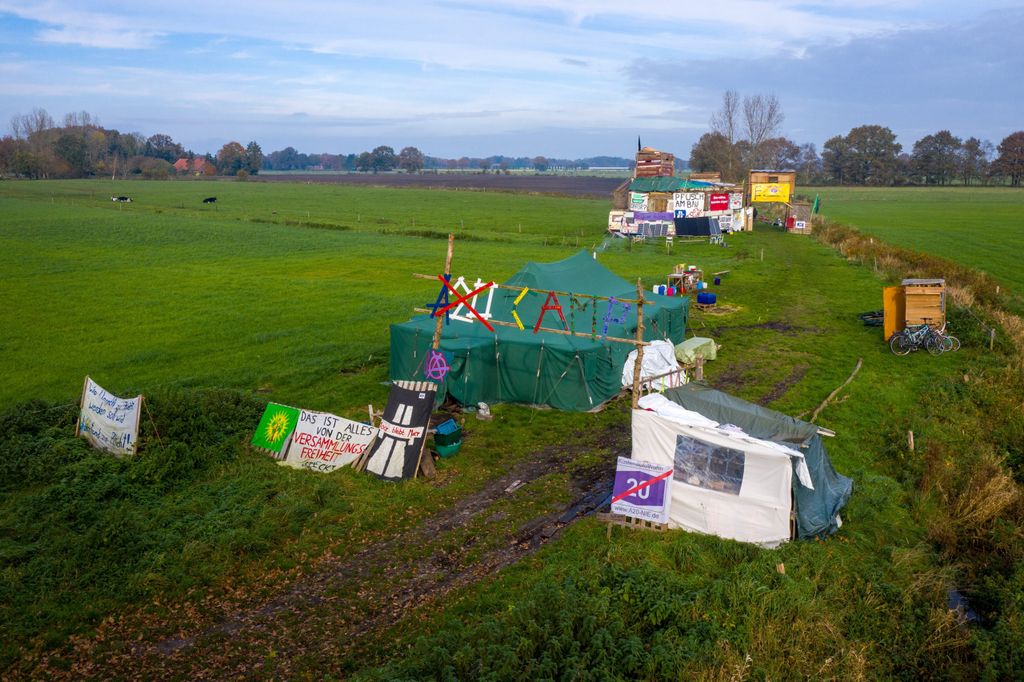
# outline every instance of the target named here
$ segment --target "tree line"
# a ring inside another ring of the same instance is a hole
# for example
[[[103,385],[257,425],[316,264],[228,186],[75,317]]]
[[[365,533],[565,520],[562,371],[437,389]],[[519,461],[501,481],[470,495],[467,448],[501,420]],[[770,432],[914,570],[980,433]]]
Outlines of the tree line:
[[[414,146],[404,147],[397,154],[391,146],[379,146],[372,150],[356,154],[302,153],[289,146],[282,150],[272,152],[264,158],[264,169],[279,171],[316,171],[325,170],[359,172],[384,172],[399,171],[412,172],[442,170],[457,171],[502,172],[517,170],[532,170],[543,172],[552,169],[588,169],[594,167],[630,167],[634,164],[633,160],[620,157],[598,156],[581,159],[561,159],[542,156],[528,157],[514,157],[504,156],[444,158],[426,155]]]
[[[11,121],[11,133],[0,138],[0,174],[31,178],[74,178],[109,175],[113,178],[136,176],[152,179],[161,179],[176,175],[229,175],[241,177],[257,173],[263,166],[263,152],[255,141],[246,146],[234,141],[226,143],[215,155],[194,153],[173,140],[170,135],[159,133],[148,137],[136,132],[126,133],[102,127],[94,116],[85,111],[68,113],[60,124],[44,109],[36,108],[31,113],[15,115]]]
[[[824,142],[820,156],[814,143],[799,144],[779,134],[784,118],[781,104],[774,95],[741,96],[735,90],[724,92],[721,106],[710,118],[710,129],[692,147],[689,162],[690,169],[697,172],[719,171],[725,181],[742,181],[751,169],[789,169],[797,171],[800,184],[889,185],[1006,184],[1019,187],[1024,173],[1024,130],[1009,134],[996,148],[991,142],[974,137],[963,139],[946,130],[923,136],[906,152],[890,128],[879,125],[864,125],[853,128],[845,135],[837,135]]]

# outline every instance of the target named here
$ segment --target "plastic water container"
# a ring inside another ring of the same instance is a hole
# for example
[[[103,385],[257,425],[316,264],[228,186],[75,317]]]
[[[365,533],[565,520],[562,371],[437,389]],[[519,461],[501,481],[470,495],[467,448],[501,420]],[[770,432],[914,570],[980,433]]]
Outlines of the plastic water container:
[[[719,286],[721,283],[721,278],[719,277],[715,277],[714,280],[714,285]]]
[[[702,292],[697,294],[697,303],[704,305],[711,305],[716,303],[717,297],[715,293],[706,292]]]

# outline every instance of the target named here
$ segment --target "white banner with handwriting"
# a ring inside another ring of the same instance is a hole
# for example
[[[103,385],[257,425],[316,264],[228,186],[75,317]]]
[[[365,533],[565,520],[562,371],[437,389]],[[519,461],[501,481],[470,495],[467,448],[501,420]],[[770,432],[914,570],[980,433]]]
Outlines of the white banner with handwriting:
[[[298,422],[293,433],[283,464],[297,468],[327,473],[352,463],[365,449],[377,434],[377,429],[369,425],[353,421],[327,413],[301,410]]]
[[[78,429],[78,435],[84,438],[97,448],[114,454],[129,455],[136,452],[142,395],[131,398],[121,398],[109,393],[90,378],[86,377],[80,410]]]

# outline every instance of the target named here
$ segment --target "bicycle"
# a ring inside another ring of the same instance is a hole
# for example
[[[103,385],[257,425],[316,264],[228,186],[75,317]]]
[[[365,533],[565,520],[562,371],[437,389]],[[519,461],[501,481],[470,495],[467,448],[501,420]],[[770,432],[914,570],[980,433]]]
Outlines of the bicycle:
[[[903,356],[923,346],[931,355],[939,355],[948,350],[954,350],[959,348],[959,342],[955,337],[943,335],[942,330],[933,330],[929,323],[931,318],[923,318],[924,324],[908,326],[903,330],[894,334],[890,339],[890,349],[896,356]]]
[[[958,350],[961,346],[959,339],[957,337],[945,334],[945,323],[943,326],[935,332],[942,342],[942,348],[943,352],[954,351]]]
[[[889,344],[891,351],[898,356],[904,356],[924,346],[934,354],[942,353],[942,344],[932,336],[930,327],[926,324],[909,326],[891,336]]]

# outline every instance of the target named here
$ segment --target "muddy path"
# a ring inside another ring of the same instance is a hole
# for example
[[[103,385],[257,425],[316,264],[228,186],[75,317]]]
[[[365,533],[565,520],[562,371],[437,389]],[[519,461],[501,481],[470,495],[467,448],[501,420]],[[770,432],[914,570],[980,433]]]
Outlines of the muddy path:
[[[572,523],[608,505],[617,455],[629,455],[629,429],[609,430],[596,463],[582,469],[572,463],[584,447],[564,444],[536,452],[478,491],[426,518],[417,526],[373,544],[351,555],[331,557],[263,603],[233,612],[219,622],[170,639],[134,641],[117,655],[75,667],[76,677],[136,679],[285,679],[304,674],[346,676],[366,666],[366,658],[391,628],[407,618],[426,619],[433,611],[419,608],[441,603],[450,592],[487,578],[539,549]],[[533,486],[550,482],[552,475],[563,475],[560,485],[566,485],[568,503],[550,504],[535,514],[514,516],[517,509],[528,506]]]

